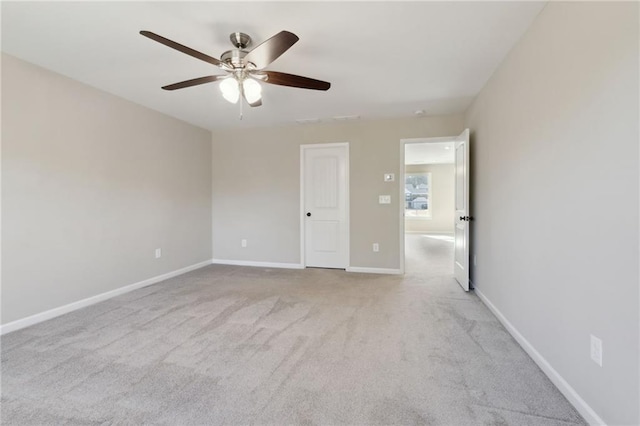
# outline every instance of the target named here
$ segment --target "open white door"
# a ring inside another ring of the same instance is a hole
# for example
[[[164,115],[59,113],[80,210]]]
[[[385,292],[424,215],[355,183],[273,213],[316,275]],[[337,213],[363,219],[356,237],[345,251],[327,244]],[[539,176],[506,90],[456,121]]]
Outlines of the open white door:
[[[469,291],[469,227],[471,218],[469,214],[469,129],[466,129],[458,138],[455,143],[455,239],[454,272],[455,278],[465,291]]]
[[[302,178],[303,245],[304,266],[345,269],[348,265],[348,158],[348,144],[305,145],[301,146]]]

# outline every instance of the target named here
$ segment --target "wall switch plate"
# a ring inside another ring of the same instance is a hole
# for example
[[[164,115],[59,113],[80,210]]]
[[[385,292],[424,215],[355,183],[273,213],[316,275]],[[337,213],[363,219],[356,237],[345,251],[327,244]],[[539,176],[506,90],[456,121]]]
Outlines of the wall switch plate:
[[[375,252],[379,252],[379,243],[373,243],[372,248],[374,253]]]
[[[246,248],[247,246],[247,241],[246,239],[242,239],[241,242],[241,246],[242,248]]]
[[[395,177],[393,173],[388,173],[384,174],[384,181],[387,182],[393,182],[395,179]]]
[[[391,196],[389,195],[380,195],[379,198],[379,204],[390,204],[391,202]]]
[[[477,255],[474,255],[473,258],[473,265],[476,266],[477,266]]]
[[[591,334],[590,349],[591,359],[602,368],[602,361],[603,349],[602,340],[598,338]]]
[[[161,248],[157,248],[156,250],[155,248],[155,258],[160,258],[162,255]]]

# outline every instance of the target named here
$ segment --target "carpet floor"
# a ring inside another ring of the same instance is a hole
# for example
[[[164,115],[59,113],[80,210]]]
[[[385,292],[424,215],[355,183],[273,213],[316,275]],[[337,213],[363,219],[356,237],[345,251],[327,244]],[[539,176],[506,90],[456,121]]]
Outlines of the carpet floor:
[[[464,293],[451,276],[450,241],[426,236],[407,236],[407,274],[401,277],[318,269],[289,270],[213,265],[109,300],[2,337],[2,424],[12,425],[112,424],[117,425],[151,424],[174,425],[306,424],[548,425],[585,424],[580,416],[473,293]]]

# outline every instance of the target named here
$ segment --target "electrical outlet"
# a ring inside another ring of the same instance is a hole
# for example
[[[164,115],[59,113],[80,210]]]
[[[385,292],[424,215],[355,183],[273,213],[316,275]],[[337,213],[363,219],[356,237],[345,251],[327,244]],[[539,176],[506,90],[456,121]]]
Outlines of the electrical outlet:
[[[161,258],[162,255],[161,248],[157,248],[156,250],[155,248],[155,258]]]
[[[591,359],[602,368],[603,345],[602,340],[598,338],[591,334],[590,349]]]
[[[379,252],[379,244],[377,243],[373,243],[372,248],[374,253],[375,252]]]
[[[391,196],[389,195],[380,195],[379,198],[379,204],[390,204],[391,202]]]
[[[242,248],[246,248],[247,246],[247,241],[246,239],[242,239],[241,242],[241,246]]]

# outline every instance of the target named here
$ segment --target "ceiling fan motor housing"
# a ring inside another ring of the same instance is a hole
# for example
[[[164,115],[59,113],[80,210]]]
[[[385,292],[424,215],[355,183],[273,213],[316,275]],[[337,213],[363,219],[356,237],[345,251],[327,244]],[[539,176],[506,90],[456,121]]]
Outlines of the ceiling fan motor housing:
[[[248,53],[247,51],[239,49],[233,49],[223,53],[221,56],[221,61],[226,63],[234,67],[234,68],[243,67],[245,63],[244,58]]]
[[[221,61],[233,66],[235,68],[246,65],[243,59],[248,53],[245,49],[251,44],[252,40],[250,36],[245,33],[239,32],[234,32],[229,35],[231,43],[237,48],[224,52],[221,56]]]

